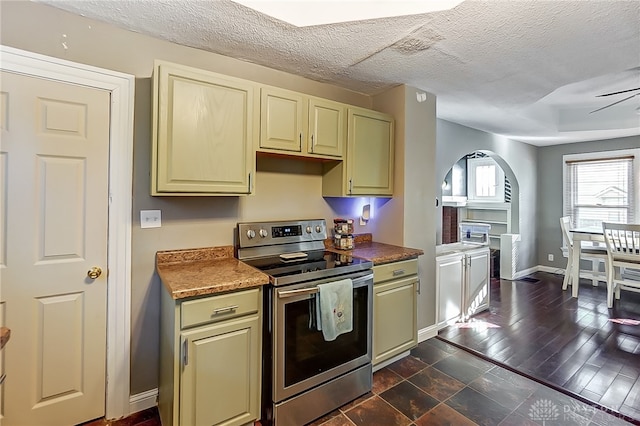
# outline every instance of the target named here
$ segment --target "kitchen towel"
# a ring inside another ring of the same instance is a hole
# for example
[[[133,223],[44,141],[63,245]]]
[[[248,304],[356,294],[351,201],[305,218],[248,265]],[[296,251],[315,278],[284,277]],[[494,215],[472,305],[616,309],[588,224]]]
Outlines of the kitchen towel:
[[[345,279],[337,281],[318,285],[318,304],[317,308],[320,320],[317,328],[322,330],[323,336],[326,341],[334,341],[340,334],[351,332],[353,328],[353,320],[352,316],[353,304],[353,284],[351,279]]]

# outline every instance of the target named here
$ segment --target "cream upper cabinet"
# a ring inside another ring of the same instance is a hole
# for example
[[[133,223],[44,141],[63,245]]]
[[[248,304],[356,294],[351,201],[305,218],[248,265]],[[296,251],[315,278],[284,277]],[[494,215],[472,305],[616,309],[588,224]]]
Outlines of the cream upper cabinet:
[[[304,127],[305,107],[303,95],[293,92],[271,88],[263,87],[261,90],[261,101],[260,148],[288,151],[298,153],[302,152],[302,139],[306,130]]]
[[[258,128],[255,124],[259,113],[259,103],[257,97],[257,86],[252,82],[172,63],[156,61],[153,80],[153,140],[151,178],[153,195],[241,195],[251,193],[255,166],[253,142],[259,138]]]
[[[259,151],[270,152],[287,152],[294,155],[338,159],[342,159],[346,137],[346,107],[340,103],[304,95],[296,92],[270,87],[261,87],[260,143]]]
[[[346,159],[343,163],[325,164],[323,180],[323,196],[393,196],[394,148],[394,125],[393,118],[389,115],[374,111],[360,108],[348,108],[348,130]]]
[[[310,141],[309,152],[312,154],[329,156],[342,158],[345,143],[346,125],[346,109],[343,105],[339,103],[317,98],[310,98],[308,103],[309,107],[309,129]]]

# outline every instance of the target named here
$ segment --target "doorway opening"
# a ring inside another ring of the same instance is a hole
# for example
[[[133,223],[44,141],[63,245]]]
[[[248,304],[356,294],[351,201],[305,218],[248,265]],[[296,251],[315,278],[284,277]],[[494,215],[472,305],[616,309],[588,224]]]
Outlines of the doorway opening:
[[[505,247],[505,242],[511,239],[502,237],[518,234],[519,198],[518,183],[510,167],[500,156],[490,151],[479,150],[464,155],[449,169],[442,182],[442,227],[441,232],[442,244],[455,243],[459,241],[459,224],[464,223],[485,223],[491,226],[489,234],[489,245],[491,252],[491,277],[500,277],[501,261],[500,251],[507,249],[511,254],[515,253],[513,246]]]

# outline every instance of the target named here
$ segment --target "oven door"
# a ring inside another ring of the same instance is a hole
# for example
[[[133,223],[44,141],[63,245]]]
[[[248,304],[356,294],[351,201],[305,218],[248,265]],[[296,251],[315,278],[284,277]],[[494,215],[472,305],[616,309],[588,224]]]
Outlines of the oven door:
[[[273,392],[274,402],[279,402],[359,367],[371,362],[372,355],[371,342],[373,275],[369,270],[330,279],[309,282],[301,284],[274,288],[273,307],[274,316],[273,333],[274,364],[273,379]],[[315,316],[314,306],[317,295],[317,285],[335,280],[349,278],[353,280],[353,328],[351,332],[339,335],[334,341],[325,341],[322,331],[317,330],[314,322],[309,320]]]

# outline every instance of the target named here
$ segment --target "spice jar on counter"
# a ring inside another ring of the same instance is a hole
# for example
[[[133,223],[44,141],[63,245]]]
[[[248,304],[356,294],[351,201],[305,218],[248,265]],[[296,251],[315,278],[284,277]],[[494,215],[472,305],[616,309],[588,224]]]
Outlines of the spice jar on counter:
[[[337,218],[335,219],[334,220],[334,230],[335,234],[353,234],[353,219],[345,219]]]
[[[353,249],[354,239],[352,234],[340,234],[336,233],[334,237],[334,247],[338,249],[345,250],[349,250]]]

